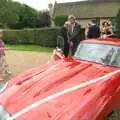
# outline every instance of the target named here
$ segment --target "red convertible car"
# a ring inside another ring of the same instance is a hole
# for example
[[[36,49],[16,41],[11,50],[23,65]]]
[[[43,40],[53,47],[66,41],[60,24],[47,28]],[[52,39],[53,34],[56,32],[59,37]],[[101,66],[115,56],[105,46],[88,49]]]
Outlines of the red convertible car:
[[[71,59],[71,57],[66,58],[63,56],[58,56],[59,59],[48,64],[43,65],[37,68],[32,69],[21,75],[14,78],[7,83],[3,84],[3,88],[1,92],[0,99],[0,120],[106,120],[110,113],[116,109],[120,108],[120,38],[108,38],[104,39],[100,38],[101,39],[90,39],[82,41],[79,45],[75,55]]]

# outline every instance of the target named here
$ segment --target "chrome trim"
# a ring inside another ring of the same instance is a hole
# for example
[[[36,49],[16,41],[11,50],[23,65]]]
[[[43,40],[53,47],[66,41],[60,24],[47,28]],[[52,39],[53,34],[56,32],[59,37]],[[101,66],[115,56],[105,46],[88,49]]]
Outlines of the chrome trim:
[[[1,90],[0,89],[0,94],[5,90],[8,85],[8,83],[7,81]]]

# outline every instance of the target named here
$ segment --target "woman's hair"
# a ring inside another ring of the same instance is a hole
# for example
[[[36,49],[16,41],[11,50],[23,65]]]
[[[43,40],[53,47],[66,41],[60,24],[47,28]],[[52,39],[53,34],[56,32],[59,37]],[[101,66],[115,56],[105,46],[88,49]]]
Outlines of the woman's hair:
[[[106,23],[108,27],[111,26],[111,22],[107,20],[106,20],[102,22],[102,26],[105,26]]]
[[[104,21],[103,20],[102,24],[104,27],[106,23],[108,26],[108,21]]]

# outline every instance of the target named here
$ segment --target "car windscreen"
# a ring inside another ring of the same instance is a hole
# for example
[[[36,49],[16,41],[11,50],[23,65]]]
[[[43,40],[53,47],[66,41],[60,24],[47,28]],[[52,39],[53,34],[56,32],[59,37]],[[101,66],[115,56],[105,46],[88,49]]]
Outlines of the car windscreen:
[[[120,46],[117,46],[109,44],[104,44],[94,43],[90,43],[82,42],[78,47],[77,52],[76,50],[75,58],[85,60],[99,63],[107,65],[120,67]]]

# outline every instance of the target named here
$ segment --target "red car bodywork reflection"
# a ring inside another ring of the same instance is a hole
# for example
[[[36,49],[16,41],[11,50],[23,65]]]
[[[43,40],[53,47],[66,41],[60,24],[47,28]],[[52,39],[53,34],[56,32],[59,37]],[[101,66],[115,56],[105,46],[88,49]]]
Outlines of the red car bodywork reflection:
[[[27,107],[49,96],[60,92],[77,85],[82,84],[114,72],[115,71],[120,69],[120,68],[116,67],[107,66],[87,61],[78,60],[70,58],[64,58],[60,57],[63,59],[52,62],[53,63],[43,65],[37,68],[31,70],[17,77],[12,79],[9,83],[8,88],[1,94],[0,99],[0,104],[5,107],[6,110],[12,115],[13,115]],[[64,94],[46,102],[27,112],[15,119],[20,120],[104,120],[105,117],[115,109],[120,106],[120,72],[113,75],[93,84],[87,85],[80,89],[75,90],[66,94]],[[116,45],[120,45],[117,39],[116,40],[112,39],[106,39],[102,40],[98,39],[99,40],[86,40],[86,42],[108,43]]]

